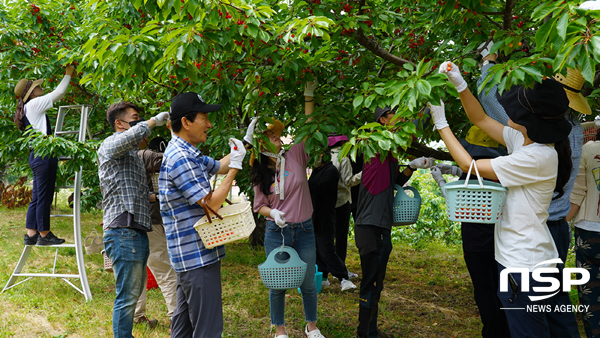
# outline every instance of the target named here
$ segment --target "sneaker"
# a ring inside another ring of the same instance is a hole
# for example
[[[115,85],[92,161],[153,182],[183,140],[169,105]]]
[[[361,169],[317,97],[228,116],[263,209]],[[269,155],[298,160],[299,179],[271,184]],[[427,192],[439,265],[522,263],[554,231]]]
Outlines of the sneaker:
[[[322,285],[321,283],[322,288],[324,287],[328,287],[330,286],[330,282],[326,279],[324,280],[322,280]]]
[[[314,330],[309,332],[308,330],[308,326],[306,326],[305,329],[305,336],[308,338],[325,338],[320,332],[318,328]]]
[[[26,234],[25,233],[24,240],[24,245],[36,245],[39,235],[39,233],[34,234],[36,235],[31,236],[31,237]]]
[[[133,323],[138,324],[145,324],[150,328],[152,329],[157,326],[158,322],[158,320],[156,319],[149,319],[145,316],[143,316]]]
[[[341,290],[344,291],[355,289],[357,288],[350,280],[342,279],[341,284]]]
[[[348,272],[349,279],[357,278],[358,276],[357,274],[349,271]]]
[[[45,237],[39,236],[36,244],[39,246],[46,246],[63,244],[66,241],[63,239],[61,239],[57,237],[51,232],[49,232]]]

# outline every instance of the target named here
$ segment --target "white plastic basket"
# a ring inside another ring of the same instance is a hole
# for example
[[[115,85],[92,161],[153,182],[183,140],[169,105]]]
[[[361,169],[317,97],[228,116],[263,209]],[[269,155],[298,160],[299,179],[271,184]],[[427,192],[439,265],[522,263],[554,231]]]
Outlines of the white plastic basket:
[[[469,169],[466,179],[448,183],[442,188],[446,191],[447,213],[450,221],[478,223],[492,224],[497,222],[502,214],[507,188],[497,183],[482,180],[480,176],[474,160],[473,160]],[[469,180],[471,171],[474,166],[479,181]]]
[[[228,243],[248,238],[256,227],[255,221],[252,212],[251,202],[243,202],[234,204],[221,208],[218,213],[213,211],[206,203],[206,197],[210,198],[211,192],[200,202],[205,211],[205,215],[193,226],[199,234],[206,248],[213,248]]]

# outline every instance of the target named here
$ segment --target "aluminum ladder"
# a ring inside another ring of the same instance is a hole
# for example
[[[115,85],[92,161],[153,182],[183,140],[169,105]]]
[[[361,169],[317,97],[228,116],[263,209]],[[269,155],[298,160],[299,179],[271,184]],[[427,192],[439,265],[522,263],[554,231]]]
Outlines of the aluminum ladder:
[[[34,277],[43,277],[60,278],[85,296],[86,301],[92,300],[92,295],[89,286],[86,273],[81,233],[81,181],[82,170],[80,166],[80,170],[75,172],[74,182],[73,186],[57,186],[56,189],[74,189],[73,208],[73,214],[57,214],[49,216],[51,217],[73,217],[74,239],[74,244],[65,244],[46,246],[42,248],[55,248],[54,263],[51,273],[23,273],[22,271],[33,247],[40,247],[33,245],[26,245],[17,264],[10,278],[2,291],[3,292],[22,283]],[[78,134],[78,142],[85,142],[86,138],[86,132],[90,139],[92,138],[88,124],[88,118],[93,108],[88,105],[70,105],[59,107],[54,136],[58,137],[71,134]],[[75,248],[78,270],[78,274],[62,274],[56,273],[56,266],[59,248]],[[80,110],[80,117],[79,130],[63,131],[63,124],[65,116],[68,112]],[[69,279],[78,278],[81,283],[81,288],[72,283]],[[15,284],[18,277],[27,277],[27,278]],[[65,161],[70,159],[70,157],[60,157],[59,161]]]

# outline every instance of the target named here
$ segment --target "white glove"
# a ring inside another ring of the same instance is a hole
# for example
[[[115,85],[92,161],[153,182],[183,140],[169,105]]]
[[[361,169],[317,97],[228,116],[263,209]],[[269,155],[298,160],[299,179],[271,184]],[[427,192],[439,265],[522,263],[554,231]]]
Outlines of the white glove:
[[[439,167],[437,166],[433,166],[431,169],[431,174],[434,179],[436,182],[440,187],[440,188],[443,188],[446,183],[445,179],[443,178],[442,173]],[[442,193],[444,196],[445,197],[446,196],[444,190],[442,189]]]
[[[318,83],[316,78],[312,81],[310,81],[306,83],[305,87],[304,96],[307,96],[314,97],[314,91],[316,88]]]
[[[441,163],[440,163],[436,165],[440,170],[442,174],[446,174],[456,176],[461,176],[463,173],[461,169],[457,166]]]
[[[412,168],[425,169],[432,167],[434,164],[434,158],[421,157],[411,161],[408,165],[408,166]]]
[[[430,111],[434,125],[434,130],[440,130],[446,127],[450,127],[446,119],[445,113],[444,104],[441,100],[440,102],[440,106],[438,106],[432,105],[429,101],[427,105],[430,109]]]
[[[281,228],[285,227],[286,223],[285,217],[285,213],[282,212],[276,209],[272,209],[270,213],[270,215],[274,220],[277,225]]]
[[[584,1],[579,7],[580,9],[593,10],[600,10],[600,2],[596,1]]]
[[[166,123],[169,119],[169,112],[162,112],[157,115],[151,118],[152,119],[155,121],[157,127],[158,126],[162,126],[166,124]]]
[[[483,43],[479,45],[478,49],[481,49],[480,53],[482,57],[483,58],[484,58],[490,54],[490,51],[494,43],[493,41],[488,41],[490,42],[483,42]],[[493,53],[496,54],[497,56],[497,53]]]
[[[467,84],[461,75],[459,67],[451,62],[445,61],[439,68],[439,73],[445,73],[448,77],[449,81],[454,85],[456,89],[459,93],[463,91],[467,88]],[[447,68],[450,67],[450,70]]]
[[[255,127],[258,121],[258,117],[254,117],[248,127],[247,131],[243,139],[245,141],[249,143],[250,144],[252,144],[253,140],[253,135]]]
[[[230,138],[229,141],[231,150],[230,157],[230,161],[229,168],[232,168],[242,170],[242,163],[244,159],[246,153],[246,149],[241,141],[234,138]]]

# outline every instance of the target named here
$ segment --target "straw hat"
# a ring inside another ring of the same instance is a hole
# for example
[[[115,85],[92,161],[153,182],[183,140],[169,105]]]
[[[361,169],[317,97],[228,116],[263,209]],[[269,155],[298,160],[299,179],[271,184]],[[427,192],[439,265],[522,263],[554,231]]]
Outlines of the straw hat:
[[[561,73],[555,75],[554,78],[562,84],[569,100],[569,107],[576,111],[587,115],[591,115],[591,109],[585,97],[581,94],[581,90],[585,81],[580,71],[576,69],[572,68],[567,68],[567,75],[566,79]]]
[[[266,130],[262,132],[270,131],[272,132],[279,137],[281,137],[284,128],[284,124],[279,120],[275,119],[273,119],[273,124],[268,124],[267,126],[267,130]],[[258,156],[258,152],[262,151],[255,148],[253,148],[249,162],[250,166],[253,166],[255,158]]]
[[[29,81],[28,79],[21,79],[17,84],[14,89],[14,92],[16,96],[20,98]],[[39,79],[33,81],[28,91],[27,91],[23,97],[23,101],[26,102],[32,92],[33,92],[34,88],[40,85],[44,82],[44,79]]]

